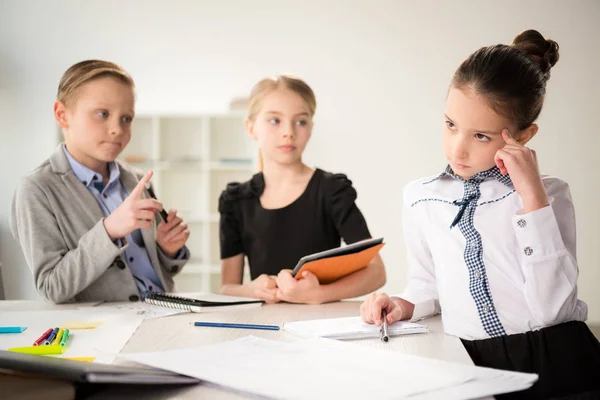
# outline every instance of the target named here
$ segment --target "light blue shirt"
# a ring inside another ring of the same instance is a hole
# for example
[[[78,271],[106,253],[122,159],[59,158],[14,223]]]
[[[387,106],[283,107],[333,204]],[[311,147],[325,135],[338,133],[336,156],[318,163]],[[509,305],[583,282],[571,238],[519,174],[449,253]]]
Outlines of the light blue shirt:
[[[108,163],[109,175],[109,180],[107,185],[103,188],[103,182],[102,175],[82,165],[71,156],[65,145],[64,152],[76,176],[87,188],[97,201],[106,218],[119,207],[128,196],[127,192],[120,180],[120,172],[117,162],[112,162]],[[130,234],[126,236],[129,245],[124,253],[127,264],[134,278],[141,296],[144,297],[150,292],[163,292],[164,289],[158,276],[152,265],[147,252],[141,232],[138,228]]]

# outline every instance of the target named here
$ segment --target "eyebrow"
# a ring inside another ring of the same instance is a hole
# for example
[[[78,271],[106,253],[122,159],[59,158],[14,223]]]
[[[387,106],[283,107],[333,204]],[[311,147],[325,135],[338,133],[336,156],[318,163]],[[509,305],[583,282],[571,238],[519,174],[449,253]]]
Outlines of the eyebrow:
[[[108,103],[102,102],[97,102],[95,106],[96,109],[109,109],[113,107],[113,105]],[[129,109],[129,110],[124,111],[131,114],[135,114],[135,110],[133,109]]]
[[[264,113],[269,114],[282,115],[284,114],[278,111],[267,111]],[[302,113],[295,114],[294,117],[301,116],[306,116],[308,117],[310,115],[306,112],[300,112]]]
[[[501,133],[496,131],[491,131],[476,129],[473,130],[478,133],[482,133],[490,135],[498,135]],[[445,118],[454,124],[455,124],[453,120],[446,114],[444,114]]]

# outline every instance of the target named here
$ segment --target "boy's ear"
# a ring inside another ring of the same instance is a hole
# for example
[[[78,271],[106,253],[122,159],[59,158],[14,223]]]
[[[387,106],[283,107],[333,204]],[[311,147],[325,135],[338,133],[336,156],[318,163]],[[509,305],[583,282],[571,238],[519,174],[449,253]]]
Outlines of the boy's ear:
[[[254,122],[249,119],[246,119],[245,122],[245,128],[248,134],[252,139],[256,140],[257,138],[254,132]]]
[[[64,103],[60,101],[56,101],[54,104],[53,110],[55,119],[60,127],[63,128],[68,128],[67,110],[65,105]]]
[[[524,145],[526,144],[537,134],[538,130],[538,125],[536,124],[532,124],[532,125],[525,129],[520,132],[519,133],[517,140],[519,144]]]

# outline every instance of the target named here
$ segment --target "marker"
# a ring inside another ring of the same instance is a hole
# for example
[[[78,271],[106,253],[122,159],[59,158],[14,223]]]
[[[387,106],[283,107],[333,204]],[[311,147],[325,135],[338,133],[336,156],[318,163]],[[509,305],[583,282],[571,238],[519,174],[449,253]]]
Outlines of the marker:
[[[65,347],[67,342],[70,335],[70,331],[69,329],[65,329],[62,337],[60,343],[59,343],[61,347]]]
[[[56,336],[51,344],[54,345],[59,345],[60,342],[64,333],[64,329],[59,329],[59,330]]]
[[[52,333],[53,329],[52,327],[45,332],[35,341],[34,340],[33,346],[38,346],[42,344],[49,336]]]
[[[146,183],[146,188],[148,192],[152,198],[158,201],[158,200],[150,184],[148,183]],[[162,218],[165,223],[169,221],[167,221],[168,214],[163,208],[160,212],[160,214]]]
[[[59,329],[58,327],[56,328],[54,328],[48,338],[46,339],[45,344],[46,345],[50,345],[58,333]]]

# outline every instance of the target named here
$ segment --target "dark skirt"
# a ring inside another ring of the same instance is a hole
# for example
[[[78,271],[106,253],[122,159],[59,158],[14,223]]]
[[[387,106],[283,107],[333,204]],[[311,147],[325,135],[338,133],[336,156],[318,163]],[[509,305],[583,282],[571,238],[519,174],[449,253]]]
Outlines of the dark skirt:
[[[475,341],[461,340],[475,365],[483,367],[539,374],[539,380],[528,390],[495,396],[499,399],[600,399],[600,344],[584,322],[573,321],[521,334],[508,335]]]

